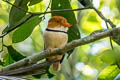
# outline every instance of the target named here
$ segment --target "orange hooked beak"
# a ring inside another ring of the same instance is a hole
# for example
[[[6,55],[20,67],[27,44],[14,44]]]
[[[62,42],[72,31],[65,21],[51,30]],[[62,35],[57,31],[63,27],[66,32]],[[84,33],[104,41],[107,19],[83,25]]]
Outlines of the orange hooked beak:
[[[64,25],[65,27],[69,27],[72,26],[68,23],[65,23]]]

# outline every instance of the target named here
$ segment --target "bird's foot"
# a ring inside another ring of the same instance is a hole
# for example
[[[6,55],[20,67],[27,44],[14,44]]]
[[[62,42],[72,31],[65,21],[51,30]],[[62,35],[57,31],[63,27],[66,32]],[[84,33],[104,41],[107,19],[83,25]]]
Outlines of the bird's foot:
[[[52,52],[53,50],[53,48],[49,48],[48,51]]]

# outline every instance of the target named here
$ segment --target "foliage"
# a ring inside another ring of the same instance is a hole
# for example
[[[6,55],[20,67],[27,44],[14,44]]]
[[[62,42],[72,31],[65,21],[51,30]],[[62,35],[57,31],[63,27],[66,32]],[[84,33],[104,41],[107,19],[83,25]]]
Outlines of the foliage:
[[[109,49],[104,51],[100,54],[100,59],[104,62],[110,64],[114,64],[120,61],[120,56],[119,58],[120,54],[120,49],[119,51],[120,48],[114,48],[114,50]]]
[[[118,65],[110,65],[112,66],[108,66],[104,69],[103,70],[99,75],[98,80],[114,80],[114,78],[120,73],[120,69],[116,66]]]
[[[14,61],[18,61],[24,58],[25,58],[25,57],[15,50],[12,46],[9,46],[7,47],[9,55],[11,56]]]
[[[12,39],[13,43],[17,43],[22,41],[29,37],[31,34],[33,30],[36,26],[37,25],[40,23],[41,19],[42,18],[35,16],[37,17],[34,17],[28,21],[26,22],[16,30],[13,34],[13,35]],[[24,33],[26,35],[23,35]],[[21,34],[22,32],[23,34]],[[28,29],[30,30],[27,30]]]
[[[52,13],[40,15],[31,15],[33,14],[28,12],[32,12],[34,13],[38,12],[49,11],[55,10],[70,9],[82,8],[79,4],[80,2],[84,7],[88,7],[92,5],[102,12],[105,17],[112,20],[114,24],[119,24],[120,20],[119,13],[120,15],[120,0],[92,0],[92,4],[90,0],[7,0],[11,3],[17,6],[17,7],[9,5],[8,4],[5,0],[1,0],[0,3],[0,11],[1,9],[0,18],[0,29],[1,33],[9,33],[8,35],[4,37],[4,49],[3,47],[4,52],[2,53],[1,53],[0,62],[1,67],[6,66],[27,57],[22,55],[32,55],[36,53],[36,54],[43,50],[44,46],[42,35],[44,31],[47,26],[48,21],[51,16],[55,16],[57,15],[64,16],[72,26],[69,30],[68,33],[69,38],[69,42],[80,38],[90,34],[92,32],[97,31],[95,30],[107,29],[107,27],[103,20],[102,21],[98,15],[97,15],[95,11],[91,10],[86,10],[75,12],[62,12]],[[29,76],[27,77],[34,78],[52,78],[52,80],[96,80],[96,78],[99,80],[114,80],[116,76],[120,73],[120,70],[117,64],[120,62],[120,49],[119,44],[120,46],[120,40],[119,35],[117,36],[115,35],[119,33],[118,31],[117,33],[113,34],[112,40],[114,40],[112,42],[114,46],[114,50],[110,49],[109,40],[108,38],[98,41],[94,43],[85,45],[77,48],[68,52],[70,54],[72,53],[68,59],[65,56],[65,59],[62,64],[62,71],[60,72],[56,72],[52,70],[50,66],[46,68],[46,71],[47,75],[40,74],[32,76],[33,77]],[[9,44],[12,40],[12,44],[10,46]],[[3,28],[4,25],[5,27],[8,23],[8,26]],[[51,5],[49,5],[49,2],[51,2]]]
[[[43,0],[30,0],[30,2],[29,6],[34,5],[42,1]]]
[[[83,6],[87,7],[91,5],[91,0],[78,0]]]
[[[11,25],[7,28],[5,28],[4,32],[6,32],[10,30],[11,29],[16,26],[15,24],[21,20],[26,14],[26,12],[24,12],[21,10],[13,6],[12,7],[9,14],[9,25]],[[28,0],[25,1],[21,0],[15,0],[14,4],[19,7],[21,7],[21,9],[23,9],[27,11],[28,9],[28,5],[27,7],[28,1]]]

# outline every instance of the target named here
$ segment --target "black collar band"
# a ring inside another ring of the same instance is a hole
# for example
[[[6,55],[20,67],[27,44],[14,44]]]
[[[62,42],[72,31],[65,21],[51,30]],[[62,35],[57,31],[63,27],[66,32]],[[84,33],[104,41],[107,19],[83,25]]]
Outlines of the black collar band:
[[[46,31],[58,32],[66,33],[67,35],[67,32],[58,30],[55,30],[49,29],[47,27]]]

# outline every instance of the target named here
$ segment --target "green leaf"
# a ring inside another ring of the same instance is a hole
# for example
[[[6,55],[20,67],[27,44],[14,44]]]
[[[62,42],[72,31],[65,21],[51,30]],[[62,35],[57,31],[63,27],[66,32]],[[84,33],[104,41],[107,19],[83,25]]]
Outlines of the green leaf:
[[[63,12],[59,13],[52,13],[52,16],[61,16],[65,17],[72,26],[69,28],[68,33],[68,40],[69,42],[76,39],[80,39],[80,33],[78,29],[77,23],[74,12]],[[51,10],[55,10],[64,9],[72,9],[71,4],[70,6],[70,1],[68,0],[52,0]],[[71,54],[72,50],[71,52],[68,53]]]
[[[24,58],[26,58],[22,55],[11,46],[7,46],[8,52],[4,57],[3,62],[4,60],[4,66],[6,66],[20,60]]]
[[[33,75],[34,78],[39,79],[40,79],[42,75],[45,75],[43,74],[36,74],[38,75]]]
[[[117,9],[118,7],[119,13],[120,11],[120,5],[119,7],[120,3],[120,0],[115,0],[116,4]]]
[[[120,62],[120,56],[119,58],[120,54],[120,47],[115,47],[114,50],[110,49],[104,51],[99,55],[101,60],[106,63],[110,64],[114,64],[115,63]]]
[[[42,18],[37,16],[36,16],[32,18],[19,27],[13,34],[13,35],[12,39],[13,43],[17,43],[23,41],[24,40],[30,36],[33,30],[40,22]]]
[[[42,75],[43,75],[47,74],[48,76],[48,78],[52,78],[54,76],[51,72],[50,74],[49,67],[51,66],[46,66],[48,67],[45,67],[46,72],[41,74],[35,75],[32,76],[38,79],[40,79]]]
[[[0,65],[2,65],[3,67],[4,64],[5,63],[0,60]]]
[[[21,9],[16,8],[16,7],[12,6],[12,7],[9,14],[9,27],[5,28],[4,32],[7,32],[9,30],[9,28],[11,29],[12,28],[15,27],[15,26],[12,25],[14,25],[19,21],[26,15],[26,12],[24,12],[28,10],[27,4],[28,4],[29,0],[15,0],[14,5],[16,5],[18,7],[21,8]],[[21,10],[21,9],[23,9]]]
[[[10,11],[9,20],[9,22],[11,25],[17,22],[21,19],[26,15],[26,12],[22,11],[25,10],[27,11],[28,9],[27,5],[29,1],[30,0],[15,0],[14,6],[15,5],[23,9],[24,10],[21,10],[13,6],[12,7]]]
[[[17,27],[21,25],[31,18],[32,16],[33,15],[30,14],[26,15],[19,21],[12,25],[9,24],[3,31],[2,33],[8,32],[14,28]]]
[[[114,80],[114,78],[120,73],[120,69],[116,66],[118,65],[110,65],[112,66],[108,66],[105,68],[104,69],[99,75],[98,78],[98,80]]]
[[[91,0],[78,0],[83,6],[87,7],[91,5]]]
[[[24,58],[26,58],[22,55],[11,46],[9,46],[7,47],[8,51],[9,54],[13,60],[18,61]]]
[[[55,75],[51,73],[50,74],[49,68],[51,67],[49,66],[47,67],[46,68],[46,72],[48,76],[48,78],[51,78]]]
[[[30,0],[30,2],[29,6],[31,6],[41,2],[42,1],[44,0]]]
[[[104,62],[108,64],[111,64],[116,63],[115,52],[113,50],[109,49],[104,51],[100,54],[100,59]]]
[[[3,59],[4,63],[3,67],[4,66],[6,66],[15,62],[9,54],[8,52],[7,55],[6,53]]]

